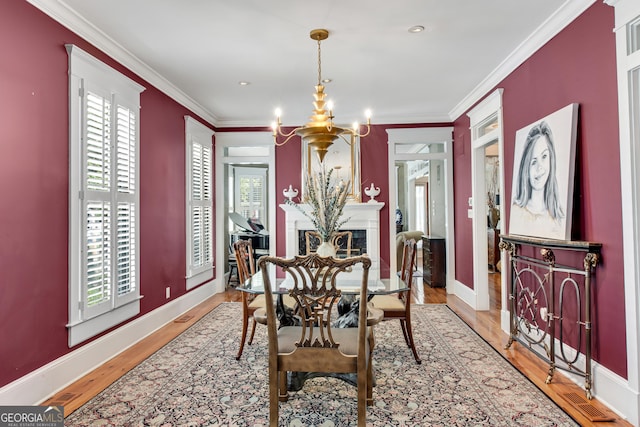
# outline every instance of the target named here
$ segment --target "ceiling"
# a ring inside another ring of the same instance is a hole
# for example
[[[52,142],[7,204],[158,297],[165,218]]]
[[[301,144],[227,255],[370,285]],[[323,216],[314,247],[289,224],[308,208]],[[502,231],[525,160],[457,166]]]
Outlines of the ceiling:
[[[325,27],[331,34],[322,44],[322,78],[332,79],[324,91],[334,103],[335,122],[346,125],[364,118],[364,109],[372,109],[372,123],[418,123],[451,121],[461,114],[527,57],[595,0],[367,0],[327,0],[323,2],[291,0],[28,0],[35,5],[216,126],[270,126],[276,107],[281,107],[283,125],[299,125],[307,121],[312,109],[314,87],[318,79],[317,43],[308,36],[311,29]],[[424,26],[424,32],[410,33],[409,27]]]

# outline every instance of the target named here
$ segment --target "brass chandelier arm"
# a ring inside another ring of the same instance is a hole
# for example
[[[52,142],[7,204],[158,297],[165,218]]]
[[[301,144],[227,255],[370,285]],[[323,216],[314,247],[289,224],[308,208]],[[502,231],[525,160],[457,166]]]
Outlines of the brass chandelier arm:
[[[366,132],[363,134],[358,133],[355,129],[351,128],[347,128],[343,129],[343,132],[339,134],[340,138],[345,141],[348,145],[351,145],[351,139],[346,138],[344,134],[347,134],[354,137],[358,137],[362,138],[368,136],[370,132],[370,123],[367,123]]]
[[[296,136],[296,132],[302,128],[297,128],[288,133],[283,133],[280,128],[279,125],[277,129],[277,134],[275,130],[273,135],[274,141],[275,146],[280,146],[284,145],[295,136]],[[277,135],[279,135],[285,138],[282,142],[278,142],[277,137]]]

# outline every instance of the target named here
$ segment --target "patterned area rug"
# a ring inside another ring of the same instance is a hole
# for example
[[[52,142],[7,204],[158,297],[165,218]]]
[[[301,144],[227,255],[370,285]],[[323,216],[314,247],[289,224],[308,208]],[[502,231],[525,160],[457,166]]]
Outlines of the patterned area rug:
[[[376,326],[377,345],[374,357],[377,384],[374,389],[374,406],[367,408],[367,426],[578,426],[575,422],[476,334],[445,305],[416,305],[413,311],[414,335],[423,364],[418,365],[404,342],[399,321],[388,321]],[[67,426],[268,426],[266,329],[258,325],[253,345],[246,346],[240,362],[235,359],[240,333],[240,303],[224,303],[64,420]],[[335,378],[315,378],[307,382],[301,391],[290,393],[289,401],[280,404],[280,426],[344,426],[357,424],[356,388]]]

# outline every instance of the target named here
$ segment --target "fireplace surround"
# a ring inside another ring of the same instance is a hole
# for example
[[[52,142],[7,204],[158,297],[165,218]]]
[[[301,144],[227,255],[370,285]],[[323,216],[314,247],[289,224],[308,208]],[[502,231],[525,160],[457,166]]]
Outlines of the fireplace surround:
[[[385,204],[381,202],[372,202],[362,203],[354,202],[346,204],[343,210],[343,217],[349,219],[340,229],[345,230],[357,231],[359,235],[364,232],[365,249],[361,249],[361,253],[367,253],[373,262],[369,272],[370,281],[380,282],[380,211]],[[285,233],[286,245],[286,256],[291,257],[305,252],[305,248],[301,246],[300,236],[305,230],[314,230],[313,223],[297,208],[300,207],[308,213],[311,208],[306,204],[301,204],[297,207],[289,204],[279,204],[280,208],[285,212],[286,229]]]

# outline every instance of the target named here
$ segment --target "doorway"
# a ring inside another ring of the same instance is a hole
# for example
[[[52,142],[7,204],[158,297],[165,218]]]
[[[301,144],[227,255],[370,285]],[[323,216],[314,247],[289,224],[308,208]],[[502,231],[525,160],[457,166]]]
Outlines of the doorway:
[[[473,236],[473,281],[474,285],[473,298],[466,301],[476,310],[491,310],[491,295],[495,293],[494,280],[490,280],[490,264],[497,269],[501,267],[499,251],[494,247],[497,243],[496,230],[500,228],[502,222],[499,218],[504,218],[504,209],[500,201],[500,194],[504,188],[504,174],[503,159],[504,155],[502,121],[502,89],[497,89],[468,113],[471,126],[472,185],[471,204]],[[506,304],[500,303],[501,328],[509,331],[509,315]],[[500,274],[499,301],[507,301],[506,276]],[[491,258],[489,252],[494,251]]]
[[[444,238],[446,258],[445,265],[446,284],[447,292],[453,293],[454,254],[453,203],[452,135],[452,127],[431,128],[388,129],[389,141],[389,170],[396,173],[389,173],[389,199],[390,207],[395,209],[396,215],[389,215],[390,229],[397,232],[421,230],[426,235],[436,234]],[[395,233],[390,233],[390,272],[397,271],[396,237]],[[392,273],[390,279],[393,285],[397,283],[397,276]]]
[[[485,190],[487,206],[487,236],[488,280],[489,310],[501,310],[502,306],[501,285],[501,259],[499,247],[499,240],[501,228],[500,207],[501,191],[499,175],[500,166],[499,145],[496,139],[484,147],[485,169]]]
[[[238,211],[240,215],[253,222],[259,222],[264,228],[263,234],[275,229],[276,198],[269,196],[275,194],[275,152],[271,132],[218,132],[216,136],[215,148],[216,152],[216,275],[215,285],[216,292],[223,292],[229,272],[228,265],[230,235],[235,226],[228,216],[230,212]],[[265,251],[272,255],[276,252],[275,233],[269,234],[268,247]]]

